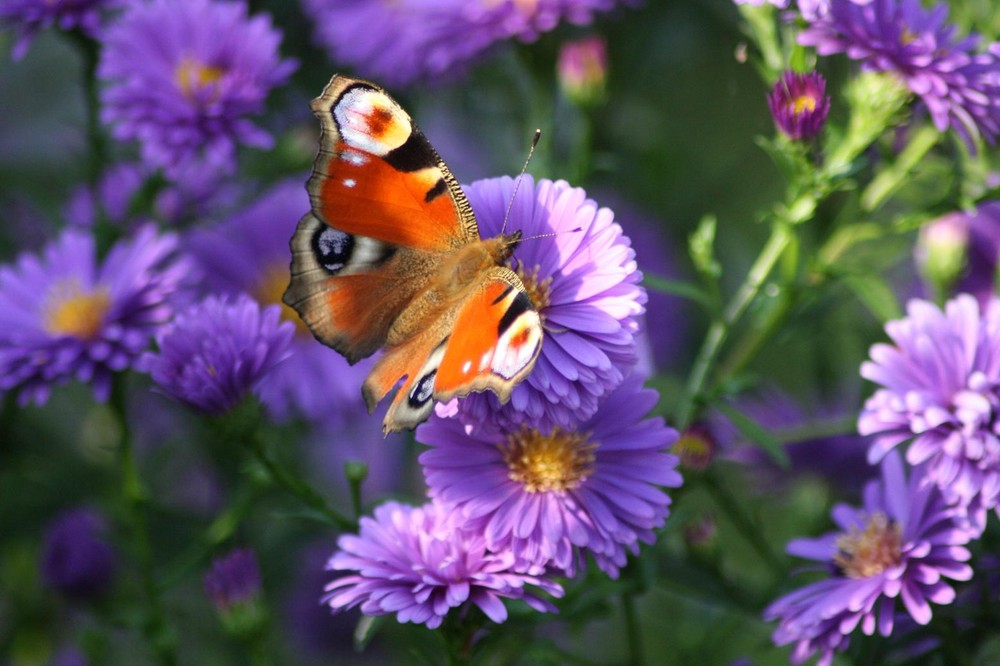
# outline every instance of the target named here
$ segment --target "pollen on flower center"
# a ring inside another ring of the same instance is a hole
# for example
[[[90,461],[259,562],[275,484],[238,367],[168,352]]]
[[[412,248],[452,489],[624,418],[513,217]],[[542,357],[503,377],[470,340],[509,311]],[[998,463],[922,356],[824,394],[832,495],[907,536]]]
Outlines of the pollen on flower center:
[[[175,71],[175,79],[178,86],[184,95],[190,99],[196,95],[198,91],[216,85],[225,73],[224,68],[203,64],[189,57],[184,57]]]
[[[510,435],[500,447],[509,470],[508,478],[523,485],[525,491],[530,493],[571,490],[579,486],[594,471],[597,443],[589,441],[587,433],[573,433],[557,428],[544,435],[534,429],[523,428]]]
[[[82,290],[75,281],[56,286],[44,311],[44,328],[49,334],[71,336],[84,340],[93,340],[99,333],[110,305],[110,297],[106,289],[100,288],[88,292]]]
[[[539,280],[539,273],[540,267],[536,265],[530,272],[526,271],[523,267],[519,267],[517,272],[523,283],[527,294],[531,301],[534,307],[544,319],[544,309],[549,306],[552,276],[547,277],[543,279]]]
[[[281,306],[281,315],[282,319],[293,323],[296,328],[296,335],[311,338],[309,330],[294,309],[282,302],[282,296],[289,283],[290,276],[287,263],[282,262],[269,266],[263,273],[263,277],[257,283],[252,294],[258,302],[265,305],[274,303]]]
[[[840,535],[836,543],[838,551],[832,561],[847,578],[859,579],[874,576],[899,563],[901,556],[901,546],[902,536],[900,526],[881,512],[871,515],[863,531],[855,528],[849,533]]]
[[[817,101],[815,97],[810,95],[800,95],[790,100],[790,106],[793,113],[797,115],[805,113],[811,113],[815,111],[817,105]]]

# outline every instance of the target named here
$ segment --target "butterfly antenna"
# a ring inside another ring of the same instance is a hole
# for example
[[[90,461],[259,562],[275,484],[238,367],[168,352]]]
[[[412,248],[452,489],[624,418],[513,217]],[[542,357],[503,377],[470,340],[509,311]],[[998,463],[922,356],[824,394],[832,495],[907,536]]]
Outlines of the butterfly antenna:
[[[513,192],[506,211],[501,230],[501,235],[505,232],[508,220],[518,191],[522,180],[528,166],[532,158],[535,149],[539,142],[541,134],[541,129],[536,129],[531,143],[527,157],[516,180]]]

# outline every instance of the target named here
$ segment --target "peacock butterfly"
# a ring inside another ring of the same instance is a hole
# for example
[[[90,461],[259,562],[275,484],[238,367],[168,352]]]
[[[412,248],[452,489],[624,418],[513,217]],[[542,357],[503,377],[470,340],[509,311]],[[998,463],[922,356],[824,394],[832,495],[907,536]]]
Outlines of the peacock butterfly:
[[[383,422],[383,432],[414,428],[431,414],[434,402],[489,389],[506,403],[513,388],[532,371],[543,340],[541,320],[517,274],[505,265],[521,238],[520,231],[483,240],[467,197],[443,161],[405,111],[379,85],[335,74],[311,107],[321,124],[319,151],[307,186],[312,209],[302,217],[291,240],[291,281],[282,299],[297,312],[318,340],[336,350],[352,363],[385,349],[361,387],[369,413],[395,386],[400,385]]]

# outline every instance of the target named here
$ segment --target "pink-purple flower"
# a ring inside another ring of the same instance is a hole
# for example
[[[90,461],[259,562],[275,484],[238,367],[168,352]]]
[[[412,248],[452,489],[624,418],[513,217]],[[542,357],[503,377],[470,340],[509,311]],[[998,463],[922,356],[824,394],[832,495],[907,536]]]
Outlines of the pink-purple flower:
[[[241,295],[232,299],[220,298],[213,295],[179,313],[171,324],[157,336],[158,351],[143,356],[142,369],[150,373],[159,388],[179,401],[201,412],[212,415],[223,414],[234,408],[253,391],[257,389],[269,372],[289,355],[289,347],[293,332],[293,324],[281,321],[279,306],[261,307],[247,295]]]
[[[793,140],[808,140],[818,135],[823,128],[830,109],[830,99],[826,94],[826,81],[818,72],[802,73],[787,71],[777,81],[768,96],[768,101],[772,116],[778,129]]]
[[[976,52],[980,40],[977,34],[958,38],[955,26],[946,22],[949,7],[943,2],[925,10],[919,0],[872,0],[868,2],[853,0],[830,0],[821,11],[814,9],[810,24],[799,36],[800,43],[815,47],[820,55],[844,53],[870,71],[891,72],[901,78],[913,93],[921,99],[937,128],[942,131],[951,126],[970,145],[978,135],[992,143],[1000,132],[1000,58],[994,51]]]
[[[457,515],[434,502],[415,508],[389,501],[377,507],[372,518],[361,518],[359,535],[342,535],[338,541],[338,549],[327,565],[328,570],[348,572],[326,585],[323,602],[336,612],[358,606],[365,615],[385,615],[395,613],[398,621],[423,624],[432,629],[439,627],[449,613],[466,605],[476,605],[491,621],[499,623],[507,619],[507,611],[502,599],[520,599],[539,612],[552,612],[556,609],[528,585],[557,598],[564,594],[559,584],[547,578],[540,567],[528,572],[514,571],[515,559],[511,552],[488,552],[484,535],[462,530]]]
[[[470,432],[457,420],[434,417],[417,429],[417,439],[431,448],[419,456],[432,498],[464,515],[465,528],[485,537],[487,547],[494,552],[512,551],[522,563],[547,564],[573,576],[589,551],[600,567],[614,577],[626,560],[626,551],[637,552],[639,542],[652,543],[655,538],[653,530],[661,526],[669,512],[670,498],[662,489],[681,486],[677,457],[667,452],[679,436],[659,418],[644,418],[659,398],[655,391],[642,388],[640,379],[633,375],[616,391],[604,399],[596,415],[572,428],[518,426],[504,432],[478,428]]]
[[[39,255],[24,253],[14,265],[0,266],[0,392],[16,391],[21,403],[45,404],[53,386],[73,378],[91,385],[96,399],[104,401],[110,396],[112,375],[127,369],[148,346],[154,334],[169,321],[179,304],[187,298],[185,287],[190,285],[192,265],[177,254],[177,237],[159,234],[152,226],[144,226],[132,236],[114,245],[103,260],[99,262],[93,236],[77,230],[66,230]]]
[[[541,316],[545,333],[541,353],[532,374],[514,389],[510,401],[502,407],[493,393],[472,394],[453,405],[439,407],[439,414],[450,414],[455,408],[461,421],[476,427],[502,426],[509,429],[520,425],[547,430],[553,426],[572,428],[593,415],[602,399],[620,384],[637,360],[636,337],[647,297],[635,259],[635,253],[610,209],[600,207],[580,188],[574,188],[564,181],[535,180],[525,175],[506,222],[508,231],[521,230],[524,236],[510,262],[525,283],[530,298]],[[514,195],[515,180],[505,177],[477,181],[464,187],[479,222],[480,233],[485,239],[501,233],[507,209]]]
[[[927,462],[927,480],[942,490],[947,501],[967,507],[976,526],[982,527],[986,510],[996,507],[1000,493],[1000,422],[996,417],[1000,403],[1000,300],[992,299],[982,308],[973,296],[964,293],[947,303],[943,311],[930,302],[915,299],[908,304],[906,319],[889,322],[885,329],[894,344],[876,344],[871,348],[870,359],[861,365],[861,376],[881,386],[866,403],[857,423],[861,434],[874,436],[868,459],[876,463],[892,449],[909,442],[905,457],[912,466]]]
[[[237,144],[267,149],[273,144],[269,134],[249,121],[249,116],[263,112],[266,96],[272,88],[283,83],[296,65],[293,61],[281,59],[278,49],[281,37],[266,14],[248,17],[246,3],[223,0],[141,0],[133,3],[106,32],[98,75],[105,84],[102,91],[102,118],[118,141],[138,140],[145,163],[163,168],[170,178],[188,169],[193,161],[204,161],[220,172],[233,171]]]
[[[900,456],[894,452],[883,459],[880,480],[872,480],[865,488],[862,509],[838,504],[830,514],[840,530],[816,539],[798,539],[788,543],[788,553],[826,564],[832,571],[830,577],[780,597],[764,611],[765,620],[779,622],[772,638],[777,645],[794,644],[791,661],[797,665],[818,654],[820,665],[830,665],[835,652],[846,650],[852,633],[860,628],[864,634],[890,636],[902,612],[918,624],[927,624],[932,616],[931,604],[950,604],[957,594],[949,581],[966,581],[972,577],[971,554],[965,546],[976,533],[966,523],[962,510],[947,505],[936,486],[926,483],[922,467],[912,471],[908,480]]]

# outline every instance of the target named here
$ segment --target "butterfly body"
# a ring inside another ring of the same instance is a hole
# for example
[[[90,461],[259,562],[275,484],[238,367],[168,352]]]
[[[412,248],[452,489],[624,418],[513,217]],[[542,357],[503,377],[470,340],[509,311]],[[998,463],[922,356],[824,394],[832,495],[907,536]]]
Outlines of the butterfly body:
[[[471,206],[450,171],[403,109],[376,84],[335,75],[311,107],[321,122],[320,148],[308,186],[313,209],[302,218],[292,239],[292,281],[284,296],[319,340],[340,352],[352,363],[385,349],[361,389],[369,411],[394,387],[400,386],[382,425],[385,431],[414,427],[429,416],[434,402],[489,389],[506,402],[513,387],[530,372],[541,349],[542,324],[519,277],[506,264],[520,239],[520,232],[482,239]]]

